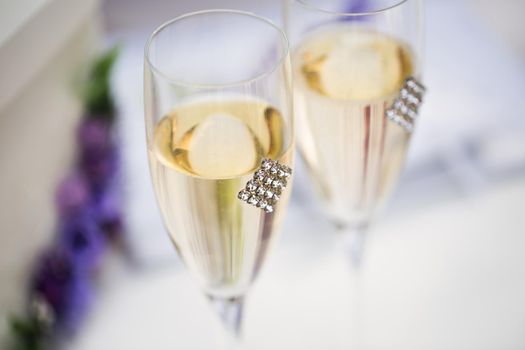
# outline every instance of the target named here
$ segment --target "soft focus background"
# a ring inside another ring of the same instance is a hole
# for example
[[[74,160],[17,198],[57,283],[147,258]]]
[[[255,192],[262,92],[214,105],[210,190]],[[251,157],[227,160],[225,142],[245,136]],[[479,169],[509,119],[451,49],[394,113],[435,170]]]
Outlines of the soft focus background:
[[[425,79],[429,91],[401,181],[385,213],[371,231],[362,268],[357,272],[350,266],[331,226],[319,213],[299,163],[296,170],[297,180],[281,239],[248,300],[246,315],[245,347],[253,349],[525,349],[525,20],[524,0],[427,0]],[[57,219],[53,205],[53,191],[73,161],[75,129],[82,112],[74,91],[74,82],[99,49],[121,42],[122,51],[113,76],[114,96],[119,109],[118,129],[122,156],[125,218],[132,261],[110,256],[99,271],[98,288],[91,311],[69,348],[74,350],[137,349],[215,349],[221,328],[211,309],[180,263],[164,231],[153,198],[147,166],[144,132],[142,94],[143,47],[148,36],[160,23],[188,11],[209,8],[235,8],[249,10],[280,21],[280,1],[235,0],[195,1],[125,0],[0,0],[0,229],[0,339],[8,336],[7,316],[23,309],[30,267],[37,253],[50,241]]]

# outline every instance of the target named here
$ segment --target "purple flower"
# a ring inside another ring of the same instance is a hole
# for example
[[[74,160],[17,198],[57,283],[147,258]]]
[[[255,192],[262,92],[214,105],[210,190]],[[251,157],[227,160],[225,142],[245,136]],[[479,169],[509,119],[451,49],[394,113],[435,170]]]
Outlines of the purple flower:
[[[65,313],[68,305],[69,294],[73,281],[76,277],[76,271],[73,265],[73,259],[71,254],[66,250],[60,247],[53,247],[45,252],[37,261],[33,275],[31,285],[31,291],[33,295],[37,295],[46,301],[53,310],[55,318],[60,321]]]
[[[89,181],[92,186],[99,188],[105,184],[114,173],[116,168],[117,156],[116,147],[112,141],[110,125],[108,122],[98,119],[86,118],[79,127],[78,136],[78,140],[80,148],[79,161],[80,169]]]
[[[114,241],[119,239],[123,230],[122,214],[120,196],[118,192],[115,188],[115,183],[113,188],[108,189],[101,195],[96,207],[97,215],[97,219],[99,226],[109,239]]]
[[[73,334],[78,330],[88,312],[94,296],[92,281],[86,278],[76,278],[70,286],[68,297],[67,308],[64,313],[62,322],[61,324],[66,333]]]
[[[367,11],[370,10],[368,1],[366,0],[346,0],[346,5],[343,9],[344,14],[345,13],[362,13]],[[367,19],[367,16],[345,16],[341,18],[341,21],[363,21]]]
[[[111,143],[111,133],[110,124],[102,120],[98,119],[89,118],[85,117],[79,127],[77,135],[79,145],[82,151],[103,151],[109,147]]]
[[[55,247],[47,250],[37,261],[31,284],[31,290],[30,297],[36,297],[46,303],[51,308],[55,322],[54,326],[69,333],[74,332],[78,327],[86,312],[92,298],[91,283],[88,276],[84,275],[78,271],[75,265],[75,260],[72,254],[62,247]]]
[[[346,5],[344,9],[343,8],[343,12],[348,13],[359,13],[364,12],[368,10],[368,0],[346,0]]]
[[[56,193],[55,200],[59,213],[63,218],[72,215],[78,214],[81,210],[87,206],[90,200],[90,195],[88,185],[84,177],[79,174],[72,174],[65,178],[60,184]]]
[[[108,146],[108,148],[103,150],[84,150],[80,155],[80,168],[87,178],[92,186],[99,190],[103,187],[116,172],[117,164],[117,156],[115,146]]]
[[[96,268],[105,249],[105,238],[100,230],[93,211],[87,209],[79,215],[69,217],[68,220],[62,223],[59,230],[58,244],[70,253],[74,260],[76,270],[84,273],[88,273],[92,271]]]

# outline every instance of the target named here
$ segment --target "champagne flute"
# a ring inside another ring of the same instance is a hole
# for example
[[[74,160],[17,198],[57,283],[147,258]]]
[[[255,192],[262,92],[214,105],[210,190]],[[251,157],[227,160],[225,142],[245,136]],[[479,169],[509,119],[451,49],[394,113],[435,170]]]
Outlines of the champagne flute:
[[[244,296],[257,276],[269,250],[274,243],[285,211],[291,190],[290,185],[282,191],[280,198],[271,208],[262,198],[268,199],[268,192],[259,198],[252,195],[250,204],[238,199],[239,194],[261,165],[263,159],[274,160],[285,166],[292,167],[293,157],[294,131],[291,101],[291,68],[287,40],[282,30],[268,20],[249,13],[231,10],[208,10],[183,15],[160,26],[151,36],[145,50],[145,117],[150,171],[157,202],[166,228],[175,247],[185,264],[219,312],[225,326],[236,335],[240,334]]]
[[[411,127],[403,118],[393,121],[387,117],[387,112],[409,76],[420,80],[422,37],[421,33],[422,11],[420,0],[289,0],[285,13],[286,30],[292,46],[292,60],[294,80],[294,99],[298,128],[298,141],[299,149],[326,213],[349,238],[351,256],[356,264],[360,261],[363,248],[364,236],[368,226],[388,197],[402,169],[410,139]]]

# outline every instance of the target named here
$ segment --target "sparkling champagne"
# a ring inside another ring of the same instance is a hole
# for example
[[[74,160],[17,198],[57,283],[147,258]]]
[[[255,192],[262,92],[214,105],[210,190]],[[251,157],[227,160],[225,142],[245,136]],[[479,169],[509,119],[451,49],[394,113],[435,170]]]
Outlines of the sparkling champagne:
[[[260,165],[262,158],[271,158],[290,166],[292,161],[291,141],[284,133],[284,123],[281,112],[261,100],[234,98],[224,100],[198,100],[178,107],[159,121],[149,146],[149,162],[155,191],[164,222],[175,246],[187,266],[199,279],[206,292],[213,297],[229,298],[244,294],[257,274],[269,248],[274,240],[290,191],[288,187],[283,193],[273,212],[269,213],[239,200],[236,196]]]
[[[295,102],[295,112],[298,119],[300,150],[329,213],[340,224],[365,224],[388,195],[401,170],[409,141],[409,135],[399,126],[386,119],[384,114],[407,76],[413,74],[413,57],[407,46],[391,37],[376,32],[353,28],[346,24],[339,25],[316,32],[301,43],[294,52]]]

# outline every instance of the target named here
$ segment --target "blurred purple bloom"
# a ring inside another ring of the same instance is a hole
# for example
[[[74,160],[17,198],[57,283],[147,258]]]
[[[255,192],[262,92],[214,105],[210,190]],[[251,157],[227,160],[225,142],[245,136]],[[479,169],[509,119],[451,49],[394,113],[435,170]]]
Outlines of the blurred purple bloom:
[[[68,306],[69,295],[73,281],[76,277],[76,271],[73,265],[73,259],[71,254],[66,250],[60,247],[53,247],[49,250],[45,251],[41,257],[37,261],[33,275],[31,285],[31,291],[33,295],[37,295],[45,300],[53,310],[55,317],[58,321],[62,319]]]
[[[365,12],[368,8],[368,0],[346,0],[346,6],[343,10],[343,12],[348,13],[358,13]]]
[[[37,262],[35,271],[33,275],[31,287],[31,297],[37,297],[47,303],[52,310],[55,321],[55,326],[67,332],[74,332],[77,328],[85,314],[92,298],[92,287],[88,276],[84,275],[77,270],[75,266],[75,260],[72,254],[62,247],[52,247],[43,254]]]
[[[76,278],[71,285],[69,291],[67,304],[67,308],[63,316],[62,327],[67,333],[74,334],[82,323],[88,311],[93,299],[94,294],[92,282],[86,278]]]
[[[84,150],[80,156],[80,167],[82,171],[86,176],[91,184],[97,188],[105,185],[111,177],[111,176],[115,174],[117,166],[117,156],[115,147],[109,145],[108,148],[102,151],[98,150]]]
[[[55,198],[57,208],[61,217],[65,217],[78,214],[81,210],[87,206],[90,200],[90,195],[88,185],[84,177],[78,174],[72,174],[64,179],[60,184],[57,190]]]
[[[343,13],[362,13],[370,10],[369,5],[370,5],[368,0],[346,0],[346,6],[342,10]],[[341,18],[341,21],[364,21],[368,19],[367,16],[345,16]]]
[[[103,151],[109,147],[111,143],[111,133],[110,124],[102,120],[98,119],[88,118],[84,118],[78,129],[78,141],[81,151]]]
[[[80,157],[79,161],[80,169],[87,178],[91,184],[97,188],[103,186],[114,173],[116,168],[117,156],[116,147],[112,141],[110,125],[108,122],[98,119],[86,118],[79,127],[78,135],[80,150]]]
[[[88,273],[92,271],[99,263],[102,255],[105,249],[105,238],[99,228],[96,217],[92,211],[85,210],[82,214],[70,217],[64,222],[61,225],[58,238],[58,243],[71,254],[74,260],[75,267],[78,271]]]
[[[86,110],[92,112],[85,115],[77,131],[77,140],[79,149],[77,171],[64,179],[58,186],[55,199],[60,218],[59,227],[54,245],[45,250],[36,261],[31,275],[29,302],[30,322],[29,327],[33,327],[33,320],[48,326],[55,326],[57,331],[71,334],[75,332],[84,318],[93,297],[92,286],[93,273],[101,259],[106,247],[106,236],[122,232],[122,222],[119,199],[112,182],[118,166],[118,150],[114,142],[111,128],[114,115],[113,103],[110,96],[109,75],[118,51],[113,49],[94,64],[88,93],[86,93]],[[22,337],[32,337],[27,344],[31,344],[28,348],[40,348],[42,333],[28,334],[26,330]],[[54,349],[54,341],[49,347]]]
[[[100,227],[109,239],[113,240],[117,240],[120,236],[123,230],[122,224],[122,216],[120,194],[116,190],[114,185],[113,187],[106,190],[100,197],[96,207],[97,213],[97,219]]]

